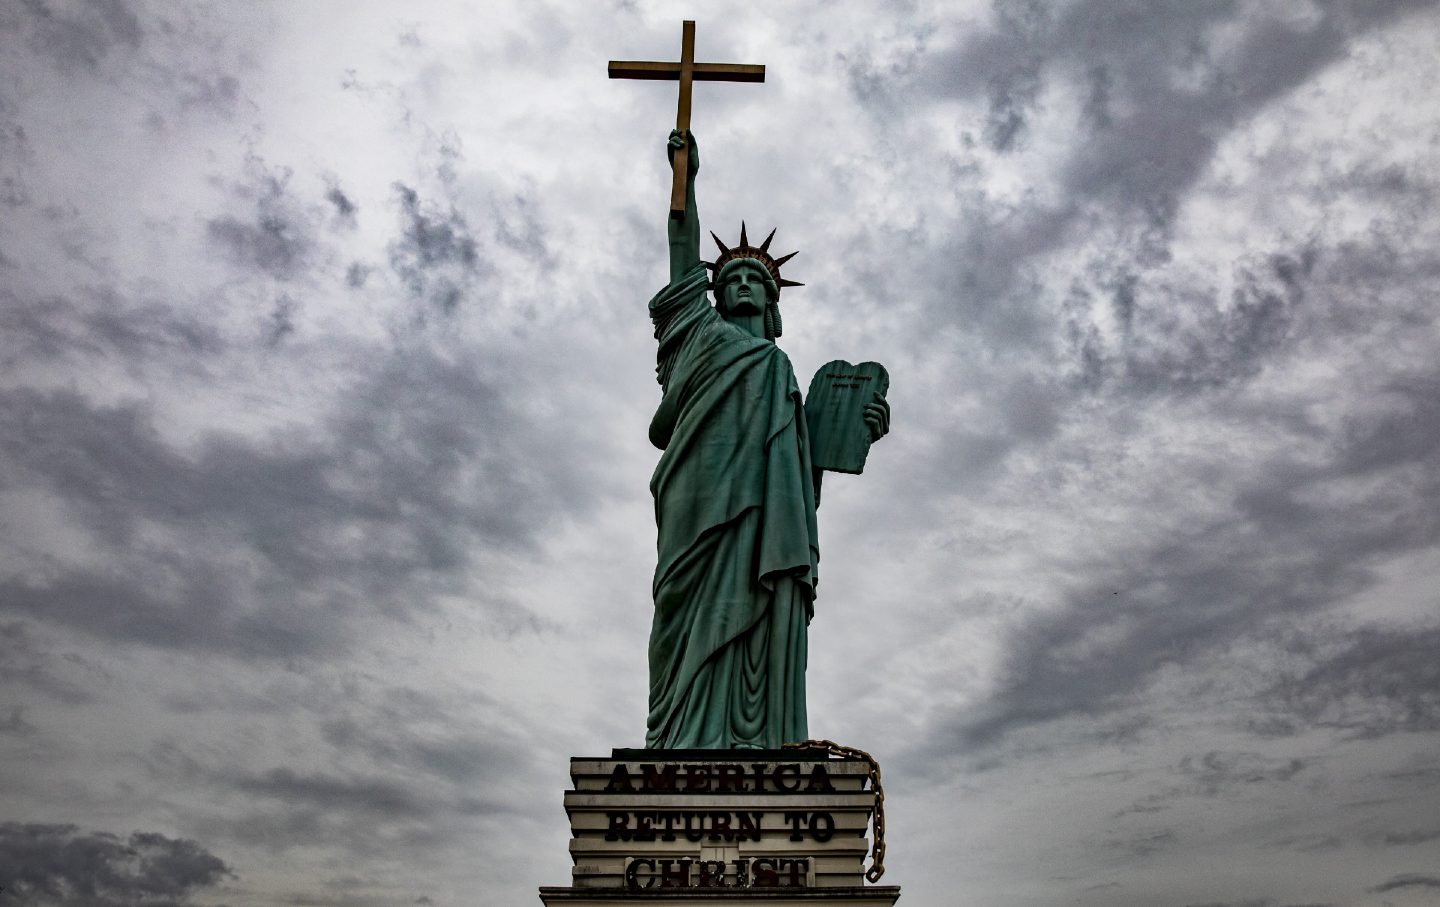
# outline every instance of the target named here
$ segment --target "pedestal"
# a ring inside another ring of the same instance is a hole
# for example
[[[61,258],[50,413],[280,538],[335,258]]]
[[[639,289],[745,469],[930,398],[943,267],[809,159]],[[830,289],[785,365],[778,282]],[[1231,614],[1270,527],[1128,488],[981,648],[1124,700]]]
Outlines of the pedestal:
[[[574,863],[570,887],[540,887],[543,904],[579,907],[643,904],[649,907],[752,902],[776,905],[844,904],[859,907],[891,907],[899,897],[898,886],[865,885],[866,833],[875,798],[867,783],[869,767],[863,759],[833,758],[822,750],[669,750],[615,749],[609,759],[577,757],[571,760],[572,787],[563,799],[573,832],[569,850]]]

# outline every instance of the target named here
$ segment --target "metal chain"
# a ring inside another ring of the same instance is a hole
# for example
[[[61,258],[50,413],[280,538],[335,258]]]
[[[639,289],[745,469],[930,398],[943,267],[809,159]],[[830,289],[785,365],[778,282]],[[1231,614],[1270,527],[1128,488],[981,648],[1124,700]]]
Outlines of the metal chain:
[[[884,798],[880,767],[876,759],[868,753],[857,748],[845,746],[829,740],[808,740],[803,742],[782,744],[784,749],[821,749],[832,755],[865,760],[869,766],[869,779],[875,798],[875,806],[872,814],[873,844],[870,869],[865,872],[865,879],[874,884],[884,875],[885,841]]]

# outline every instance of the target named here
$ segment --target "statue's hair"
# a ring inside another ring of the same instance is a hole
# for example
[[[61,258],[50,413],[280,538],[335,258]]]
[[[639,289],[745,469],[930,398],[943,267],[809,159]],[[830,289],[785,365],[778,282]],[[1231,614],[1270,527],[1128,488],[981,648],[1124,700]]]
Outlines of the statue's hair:
[[[766,307],[764,315],[764,329],[766,338],[773,341],[782,335],[782,323],[780,311],[778,305],[778,301],[772,300]]]

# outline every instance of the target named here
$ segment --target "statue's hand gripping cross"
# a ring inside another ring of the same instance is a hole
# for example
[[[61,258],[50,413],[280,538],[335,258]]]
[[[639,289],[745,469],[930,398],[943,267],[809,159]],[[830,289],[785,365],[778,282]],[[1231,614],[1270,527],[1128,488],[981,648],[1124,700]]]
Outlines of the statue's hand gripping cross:
[[[694,42],[695,24],[693,20],[684,20],[682,30],[682,52],[680,62],[624,61],[610,61],[608,68],[609,78],[618,78],[679,81],[679,92],[676,129],[685,134],[690,129],[692,80],[712,80],[746,82],[764,82],[765,65],[700,63],[694,62]],[[686,175],[688,164],[688,144],[676,150],[672,160],[673,177],[670,216],[681,219],[685,212]]]

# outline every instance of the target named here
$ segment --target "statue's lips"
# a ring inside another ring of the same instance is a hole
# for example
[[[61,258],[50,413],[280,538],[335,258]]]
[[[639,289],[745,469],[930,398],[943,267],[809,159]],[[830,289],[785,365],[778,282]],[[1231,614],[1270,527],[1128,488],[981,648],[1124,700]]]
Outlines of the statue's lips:
[[[759,314],[761,311],[761,307],[752,296],[747,293],[737,291],[731,307],[732,311],[738,314]]]

